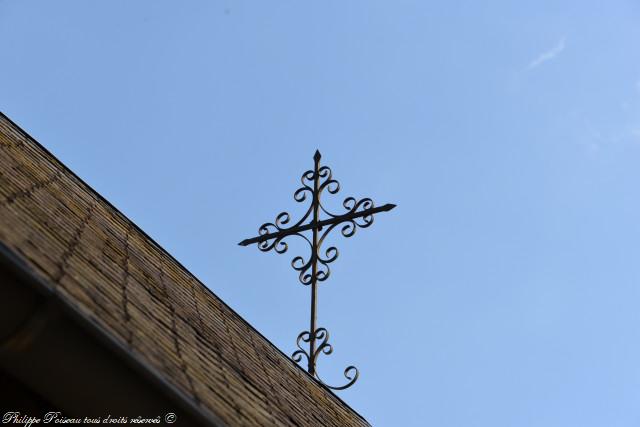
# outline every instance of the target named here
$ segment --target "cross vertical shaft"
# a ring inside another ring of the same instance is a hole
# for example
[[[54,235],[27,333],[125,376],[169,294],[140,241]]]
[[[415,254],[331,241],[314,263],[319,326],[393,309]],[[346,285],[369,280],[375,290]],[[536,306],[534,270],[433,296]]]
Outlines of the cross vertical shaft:
[[[308,365],[308,372],[313,376],[315,372],[316,333],[317,305],[317,267],[318,253],[319,255],[318,236],[319,228],[318,224],[319,216],[320,199],[319,184],[319,164],[321,156],[318,150],[314,156],[314,178],[313,201],[313,217],[312,221],[313,225],[312,232],[312,250],[311,261],[312,265],[311,292],[310,336],[309,349],[310,347]]]

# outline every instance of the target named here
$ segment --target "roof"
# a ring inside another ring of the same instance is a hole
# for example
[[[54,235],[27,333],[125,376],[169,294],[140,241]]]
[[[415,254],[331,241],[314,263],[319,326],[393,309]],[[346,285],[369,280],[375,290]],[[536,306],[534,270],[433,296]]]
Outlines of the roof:
[[[169,384],[177,397],[197,407],[218,424],[232,425],[367,426],[367,422],[335,395],[317,382],[253,328],[132,222],[67,168],[43,147],[0,112],[0,242],[27,266],[62,300],[82,316],[91,320],[94,328],[139,360],[154,374]]]

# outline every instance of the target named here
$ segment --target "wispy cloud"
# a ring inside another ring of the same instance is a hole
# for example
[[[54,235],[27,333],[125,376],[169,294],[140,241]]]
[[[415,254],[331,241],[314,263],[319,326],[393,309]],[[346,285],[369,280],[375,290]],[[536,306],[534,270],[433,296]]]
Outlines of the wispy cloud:
[[[563,37],[553,48],[540,54],[540,55],[530,62],[527,68],[528,70],[535,68],[559,55],[565,48],[565,38]]]

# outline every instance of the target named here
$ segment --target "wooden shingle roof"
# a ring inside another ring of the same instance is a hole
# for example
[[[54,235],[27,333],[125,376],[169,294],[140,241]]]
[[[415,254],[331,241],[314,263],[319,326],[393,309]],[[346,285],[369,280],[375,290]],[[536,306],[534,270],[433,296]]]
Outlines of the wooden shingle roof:
[[[367,422],[332,393],[320,385],[269,342],[127,218],[75,175],[45,149],[5,116],[0,114],[0,242],[18,257],[52,289],[53,293],[95,324],[100,333],[116,342],[157,376],[171,385],[179,398],[187,400],[214,420],[214,424],[252,426],[294,425],[301,426],[368,426]]]

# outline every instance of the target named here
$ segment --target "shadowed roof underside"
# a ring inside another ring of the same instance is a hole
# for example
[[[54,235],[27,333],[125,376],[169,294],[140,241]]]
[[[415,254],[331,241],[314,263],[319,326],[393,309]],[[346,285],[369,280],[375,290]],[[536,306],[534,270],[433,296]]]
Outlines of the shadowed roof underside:
[[[0,114],[0,241],[27,264],[62,299],[83,315],[94,321],[102,333],[115,340],[156,374],[174,387],[178,398],[188,400],[226,425],[368,426],[367,422],[328,390],[322,387],[227,306],[182,266],[128,219],[64,166],[53,156],[5,116]]]

